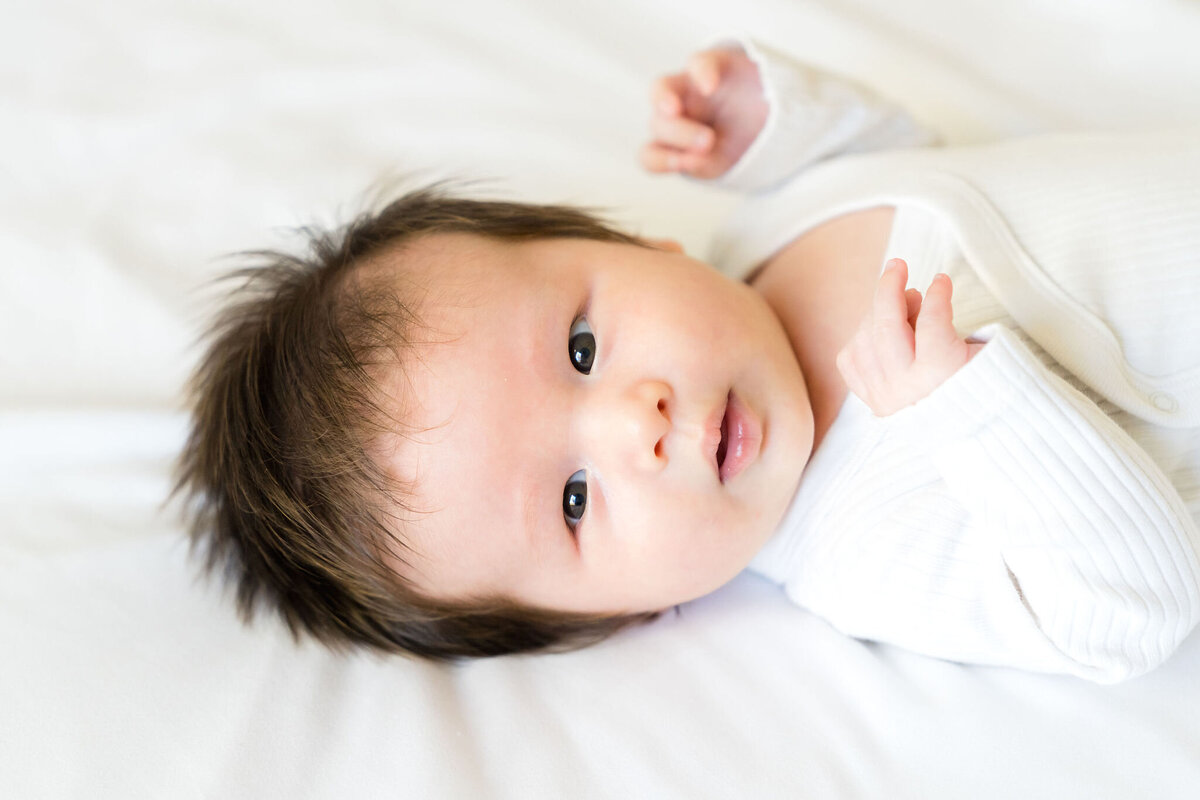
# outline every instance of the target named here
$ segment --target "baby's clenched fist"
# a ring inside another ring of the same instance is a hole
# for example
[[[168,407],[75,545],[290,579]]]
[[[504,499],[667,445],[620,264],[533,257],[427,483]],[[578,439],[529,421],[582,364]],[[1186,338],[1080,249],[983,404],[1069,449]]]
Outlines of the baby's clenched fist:
[[[738,47],[722,47],[699,52],[692,56],[685,71],[660,78],[654,83],[652,95],[651,141],[642,148],[641,163],[648,171],[660,173],[680,172],[694,177],[708,179],[721,176],[742,156],[764,126],[769,110],[756,64]]]

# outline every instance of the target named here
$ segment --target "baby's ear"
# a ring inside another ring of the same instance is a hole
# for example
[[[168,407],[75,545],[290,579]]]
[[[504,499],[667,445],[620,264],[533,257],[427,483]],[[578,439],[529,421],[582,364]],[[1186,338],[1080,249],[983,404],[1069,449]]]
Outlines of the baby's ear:
[[[643,238],[642,241],[647,245],[653,248],[669,252],[680,253],[684,253],[684,248],[678,241],[671,239],[649,238]]]

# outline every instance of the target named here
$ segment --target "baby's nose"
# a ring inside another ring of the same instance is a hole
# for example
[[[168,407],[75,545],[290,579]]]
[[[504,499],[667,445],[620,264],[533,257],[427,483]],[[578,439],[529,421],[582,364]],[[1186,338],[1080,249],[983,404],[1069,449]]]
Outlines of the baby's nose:
[[[591,442],[597,451],[597,458],[601,455],[615,460],[616,464],[647,471],[660,471],[667,463],[665,440],[671,429],[672,392],[668,385],[661,381],[641,380],[601,399],[593,419]]]

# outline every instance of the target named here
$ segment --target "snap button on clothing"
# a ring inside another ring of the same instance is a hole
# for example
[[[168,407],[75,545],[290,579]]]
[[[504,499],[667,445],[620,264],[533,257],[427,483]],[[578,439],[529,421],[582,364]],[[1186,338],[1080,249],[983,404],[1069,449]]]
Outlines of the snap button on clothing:
[[[1161,411],[1168,412],[1173,412],[1177,410],[1179,405],[1177,400],[1173,395],[1163,392],[1156,392],[1149,397],[1154,406]]]

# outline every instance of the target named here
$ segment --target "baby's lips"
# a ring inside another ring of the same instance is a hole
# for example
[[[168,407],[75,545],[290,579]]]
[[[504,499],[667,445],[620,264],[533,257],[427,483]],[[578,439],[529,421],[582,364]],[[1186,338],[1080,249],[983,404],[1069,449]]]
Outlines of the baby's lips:
[[[713,466],[714,473],[719,477],[720,461],[717,456],[723,440],[723,424],[729,400],[729,394],[726,398],[711,412],[705,422],[704,429],[704,436],[701,447],[701,451]]]
[[[758,457],[762,442],[762,423],[750,408],[743,403],[737,395],[731,392],[729,398],[722,427],[724,434],[725,456],[719,467],[719,476],[722,483],[729,483]]]

